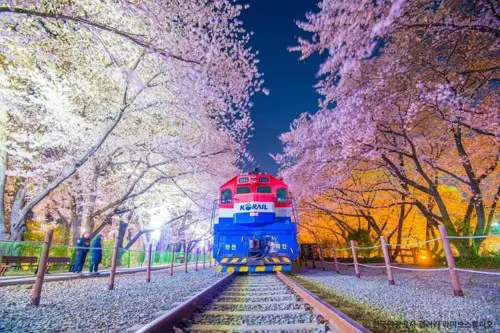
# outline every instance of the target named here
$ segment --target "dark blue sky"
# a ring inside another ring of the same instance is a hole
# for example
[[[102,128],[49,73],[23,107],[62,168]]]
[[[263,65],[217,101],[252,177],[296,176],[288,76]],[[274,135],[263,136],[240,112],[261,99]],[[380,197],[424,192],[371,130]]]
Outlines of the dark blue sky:
[[[249,150],[255,158],[255,166],[247,165],[247,169],[258,166],[263,171],[274,173],[278,171],[278,166],[268,154],[282,151],[278,137],[280,133],[288,131],[290,123],[302,112],[316,112],[319,96],[313,87],[316,82],[315,75],[319,67],[320,57],[314,56],[304,61],[299,60],[300,52],[288,52],[287,47],[297,45],[297,36],[308,36],[296,26],[295,20],[305,20],[305,12],[318,10],[316,6],[317,0],[247,0],[240,3],[250,3],[250,8],[244,11],[241,18],[247,31],[254,31],[251,42],[252,49],[259,51],[259,70],[264,73],[265,85],[270,91],[270,95],[259,94],[253,97],[254,106],[251,112],[255,125],[254,137],[250,139]]]

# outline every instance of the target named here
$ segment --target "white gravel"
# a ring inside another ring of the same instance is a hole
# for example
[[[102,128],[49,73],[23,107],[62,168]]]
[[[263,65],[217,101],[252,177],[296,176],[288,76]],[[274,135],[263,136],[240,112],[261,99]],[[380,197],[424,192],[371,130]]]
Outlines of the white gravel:
[[[89,278],[45,283],[40,307],[33,307],[28,305],[33,285],[23,285],[0,287],[0,332],[122,332],[136,324],[149,322],[156,318],[160,312],[168,310],[223,277],[223,274],[216,274],[214,269],[207,269],[196,272],[184,273],[176,272],[173,277],[168,276],[167,270],[153,271],[150,284],[145,282],[145,272],[133,274],[117,275],[115,282],[115,290],[107,291],[108,278]]]
[[[465,297],[454,297],[452,291],[449,273],[445,271],[431,272],[416,272],[397,270],[392,270],[396,285],[388,286],[387,277],[384,269],[361,268],[361,279],[355,277],[352,267],[341,267],[341,275],[337,275],[331,271],[312,270],[308,272],[300,274],[300,277],[313,282],[318,282],[336,292],[353,299],[387,310],[392,313],[402,316],[410,325],[419,324],[425,321],[437,321],[441,323],[440,331],[453,331],[464,332],[469,331],[490,332],[500,332],[500,280],[499,276],[459,272],[459,277]],[[479,326],[475,329],[467,327],[467,321],[472,326],[475,321]],[[453,325],[459,325],[460,321],[466,325],[461,328],[454,328]],[[488,328],[485,327],[489,322],[492,326]]]

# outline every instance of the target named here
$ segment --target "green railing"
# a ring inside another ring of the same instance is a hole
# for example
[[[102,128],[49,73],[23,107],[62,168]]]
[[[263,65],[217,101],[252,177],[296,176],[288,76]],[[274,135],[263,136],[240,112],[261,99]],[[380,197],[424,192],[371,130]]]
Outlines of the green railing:
[[[0,241],[0,264],[4,265],[2,258],[6,256],[23,257],[36,257],[39,262],[43,247],[43,242],[22,242]],[[69,272],[75,260],[75,255],[76,251],[75,247],[61,244],[52,244],[49,253],[49,258],[59,257],[70,258],[70,265],[53,264],[49,269],[49,273]],[[146,266],[146,252],[139,250],[130,250],[120,249],[118,255],[117,268],[137,268]],[[34,275],[38,263],[27,264],[13,265],[9,267],[5,275]],[[163,251],[152,251],[152,266],[171,265],[172,254],[171,250]],[[103,269],[110,268],[112,259],[113,251],[113,247],[102,247],[102,260],[99,265],[99,269]],[[183,264],[185,255],[183,251],[179,252],[174,252],[174,265]],[[92,248],[90,249],[86,257],[84,267],[84,271],[88,271]],[[196,253],[188,253],[188,263],[194,263],[196,260]],[[203,260],[203,256],[200,252],[199,257],[200,264]],[[208,253],[205,259],[208,260]]]

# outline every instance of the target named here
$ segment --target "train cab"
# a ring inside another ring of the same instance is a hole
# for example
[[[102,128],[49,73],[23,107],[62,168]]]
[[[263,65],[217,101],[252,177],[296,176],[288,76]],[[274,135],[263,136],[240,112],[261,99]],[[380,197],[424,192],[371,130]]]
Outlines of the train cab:
[[[283,181],[270,174],[257,172],[250,172],[234,177],[220,187],[218,200],[214,206],[214,239],[213,256],[221,264],[219,271],[251,272],[256,271],[281,271],[290,270],[292,261],[297,257],[297,232],[296,225],[292,220],[292,202],[288,187]]]

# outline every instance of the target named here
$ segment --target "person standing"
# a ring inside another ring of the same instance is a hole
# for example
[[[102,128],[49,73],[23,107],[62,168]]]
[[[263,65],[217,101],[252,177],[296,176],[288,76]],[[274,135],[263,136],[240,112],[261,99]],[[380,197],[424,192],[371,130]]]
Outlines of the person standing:
[[[89,250],[90,244],[90,233],[86,232],[82,235],[82,237],[77,240],[76,249],[75,264],[73,272],[76,273],[82,273],[83,268],[87,254]]]
[[[102,259],[102,238],[101,234],[98,234],[93,240],[91,244],[91,254],[90,265],[89,269],[90,273],[98,274],[98,265],[101,263]]]

